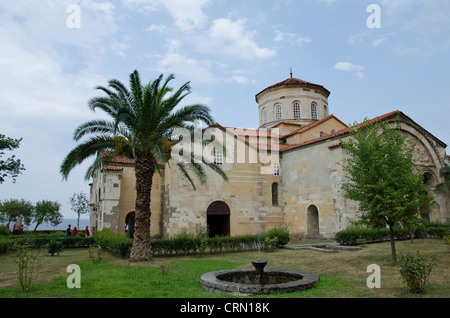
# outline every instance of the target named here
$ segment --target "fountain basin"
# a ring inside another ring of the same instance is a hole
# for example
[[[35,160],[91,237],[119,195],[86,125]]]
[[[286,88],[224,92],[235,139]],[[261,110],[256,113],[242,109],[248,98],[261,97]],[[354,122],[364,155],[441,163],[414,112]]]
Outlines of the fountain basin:
[[[235,270],[225,270],[207,273],[202,275],[200,279],[202,285],[204,289],[210,292],[223,293],[228,293],[236,295],[248,295],[269,294],[287,292],[292,292],[304,290],[311,288],[319,281],[319,275],[312,273],[300,271],[283,270],[275,269],[266,269],[262,276],[253,269],[239,269]]]

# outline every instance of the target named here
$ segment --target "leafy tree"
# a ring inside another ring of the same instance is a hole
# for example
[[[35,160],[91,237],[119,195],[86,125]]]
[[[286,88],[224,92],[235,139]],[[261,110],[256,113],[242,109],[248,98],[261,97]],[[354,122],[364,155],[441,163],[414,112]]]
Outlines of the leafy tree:
[[[32,203],[23,199],[20,200],[16,199],[10,199],[6,200],[0,204],[0,221],[7,223],[7,227],[9,228],[11,222],[15,222],[21,217],[23,218],[24,224],[28,225],[31,223],[31,219],[34,211],[34,207]]]
[[[79,230],[79,221],[82,214],[86,214],[89,213],[89,200],[86,194],[82,192],[78,193],[80,194],[73,193],[75,194],[73,196],[69,198],[69,204],[71,205],[71,209],[77,214],[77,227]]]
[[[147,260],[150,256],[150,222],[151,214],[150,203],[153,177],[155,172],[160,172],[160,168],[171,160],[172,134],[176,128],[192,128],[195,120],[211,126],[214,122],[209,112],[209,107],[199,104],[184,106],[175,109],[190,92],[190,83],[186,83],[176,90],[168,85],[175,78],[172,74],[163,81],[163,74],[143,87],[138,72],[134,71],[130,76],[130,90],[118,80],[110,80],[107,87],[99,86],[98,89],[103,91],[108,96],[96,97],[90,100],[89,105],[92,110],[99,108],[108,114],[113,120],[93,120],[81,125],[75,130],[74,139],[78,141],[85,135],[90,134],[90,138],[71,151],[64,160],[61,166],[61,172],[66,180],[71,169],[91,156],[102,152],[87,171],[86,178],[90,177],[95,169],[105,163],[113,156],[121,156],[133,159],[135,163],[136,189],[135,216],[135,228],[132,249],[130,255],[130,261]],[[213,163],[207,163],[202,159],[201,163],[194,162],[175,162],[195,189],[195,185],[189,173],[193,172],[203,185],[206,181],[205,164],[227,181],[227,177],[220,167]]]
[[[6,153],[2,150],[7,150],[11,151],[18,148],[22,139],[13,139],[6,136],[0,133],[0,184],[4,182],[6,177],[11,177],[14,183],[19,174],[25,169],[23,165],[19,159],[15,159],[15,154],[5,160],[2,159],[2,156]]]
[[[38,226],[44,223],[50,223],[53,227],[63,222],[63,216],[60,212],[61,205],[57,202],[43,200],[36,203],[33,216],[33,221],[36,225],[34,229],[34,233],[37,230]]]
[[[450,167],[448,164],[444,164],[446,165],[440,170],[440,176],[444,178],[444,182],[441,183],[435,188],[439,191],[450,191]]]
[[[361,219],[371,225],[381,227],[389,227],[392,258],[393,264],[397,263],[393,226],[398,225],[406,227],[415,226],[420,213],[426,213],[432,199],[428,190],[428,186],[423,181],[422,175],[414,172],[413,153],[415,148],[414,143],[407,140],[405,135],[401,134],[397,123],[395,127],[391,126],[387,121],[373,123],[369,121],[354,126],[350,138],[347,142],[341,141],[343,146],[350,155],[343,161],[347,179],[342,188],[344,197],[359,202],[359,210],[361,214]]]

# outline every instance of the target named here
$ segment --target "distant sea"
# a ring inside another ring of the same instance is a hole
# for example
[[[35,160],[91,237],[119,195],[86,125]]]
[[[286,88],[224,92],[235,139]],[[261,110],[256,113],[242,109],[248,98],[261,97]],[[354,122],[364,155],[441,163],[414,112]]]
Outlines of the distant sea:
[[[55,227],[54,227],[50,224],[44,223],[38,226],[37,230],[66,230],[69,224],[70,224],[72,229],[77,226],[77,219],[75,218],[65,218],[62,223]],[[89,224],[89,219],[81,219],[80,217],[79,224],[79,230],[84,230]],[[35,224],[31,223],[30,226],[26,227],[25,226],[25,230],[34,230]]]

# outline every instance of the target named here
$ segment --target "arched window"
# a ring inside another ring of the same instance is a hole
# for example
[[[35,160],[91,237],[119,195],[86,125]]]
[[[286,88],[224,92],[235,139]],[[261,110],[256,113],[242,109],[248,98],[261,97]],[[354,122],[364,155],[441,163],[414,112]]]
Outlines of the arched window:
[[[223,152],[220,150],[218,150],[214,149],[214,164],[219,165],[217,166],[222,166],[223,164]]]
[[[316,103],[312,103],[311,106],[311,115],[312,119],[318,119],[317,114],[317,105]]]
[[[281,120],[282,118],[282,106],[281,104],[277,104],[276,106],[275,104],[275,120]]]
[[[326,136],[325,135],[325,134],[322,130],[320,133],[320,137]]]
[[[262,123],[263,125],[267,123],[267,110],[265,107],[262,111]]]
[[[275,162],[273,166],[274,176],[280,176],[280,164],[277,162]]]
[[[296,102],[293,103],[293,111],[294,119],[300,119],[301,117],[301,107],[300,103],[296,101]]]
[[[429,186],[432,186],[434,183],[434,179],[433,175],[429,172],[425,172],[423,175],[423,183]]]
[[[274,206],[278,206],[279,202],[278,204],[278,183],[273,183],[272,186],[272,205]]]
[[[328,110],[326,105],[324,105],[324,117],[327,117],[328,115]]]

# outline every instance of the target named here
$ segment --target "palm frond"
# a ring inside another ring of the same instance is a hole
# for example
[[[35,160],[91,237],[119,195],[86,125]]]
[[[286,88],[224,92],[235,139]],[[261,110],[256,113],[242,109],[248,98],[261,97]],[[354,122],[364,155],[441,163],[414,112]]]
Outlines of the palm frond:
[[[116,129],[115,124],[114,122],[103,120],[93,120],[85,123],[76,128],[76,129],[73,136],[74,140],[77,141],[81,139],[84,135],[89,134],[94,134],[98,133],[103,134],[108,134],[106,133],[114,134]]]
[[[85,160],[90,157],[97,154],[102,151],[108,150],[112,150],[114,147],[114,140],[108,136],[95,136],[84,142],[73,149],[65,158],[60,168],[60,172],[62,175],[64,180],[67,180],[69,174],[72,169],[76,166],[80,164]]]
[[[94,97],[89,100],[88,104],[91,110],[95,111],[98,108],[102,110],[114,118],[117,112],[117,110],[120,106],[121,105],[119,101],[115,99],[113,99],[109,97],[105,97],[101,96],[103,97]]]
[[[143,95],[142,87],[140,78],[139,74],[136,70],[131,74],[130,75],[130,86],[131,94],[133,98],[133,102],[132,105],[136,108],[134,112],[139,113],[141,112],[139,111],[142,107]]]

